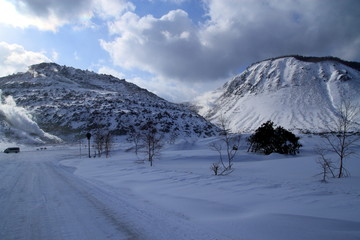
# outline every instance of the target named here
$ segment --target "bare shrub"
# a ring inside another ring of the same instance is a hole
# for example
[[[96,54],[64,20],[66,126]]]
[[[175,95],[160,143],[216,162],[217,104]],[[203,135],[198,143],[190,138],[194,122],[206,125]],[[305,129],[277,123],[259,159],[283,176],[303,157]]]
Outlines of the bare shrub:
[[[221,167],[219,163],[213,163],[211,167],[210,168],[214,173],[214,175],[218,175],[218,174],[221,169]]]
[[[232,133],[230,129],[229,128],[229,122],[230,121],[226,120],[222,115],[219,120],[220,134],[220,141],[218,142],[211,143],[209,146],[211,150],[218,152],[219,156],[219,165],[220,163],[222,167],[222,171],[217,175],[223,175],[228,174],[232,172],[232,167],[234,159],[238,151],[241,140],[241,135]]]
[[[327,182],[327,180],[329,176],[330,173],[334,179],[335,177],[335,172],[334,174],[335,167],[333,163],[330,159],[326,157],[326,150],[324,149],[317,149],[317,151],[316,151],[319,156],[318,160],[317,158],[317,163],[321,166],[322,172],[319,174],[317,174],[322,176],[322,182]]]

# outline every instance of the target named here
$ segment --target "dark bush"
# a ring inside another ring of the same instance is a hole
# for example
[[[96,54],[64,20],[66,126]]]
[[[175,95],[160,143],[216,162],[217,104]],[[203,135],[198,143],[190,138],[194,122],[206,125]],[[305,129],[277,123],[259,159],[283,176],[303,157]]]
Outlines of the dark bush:
[[[248,138],[249,144],[250,142],[249,151],[254,152],[262,152],[267,155],[268,155],[274,152],[282,154],[290,154],[295,155],[299,153],[299,149],[302,145],[298,142],[300,138],[296,136],[291,132],[287,130],[280,126],[274,128],[274,124],[271,120],[267,122],[262,124],[255,132],[255,133]]]

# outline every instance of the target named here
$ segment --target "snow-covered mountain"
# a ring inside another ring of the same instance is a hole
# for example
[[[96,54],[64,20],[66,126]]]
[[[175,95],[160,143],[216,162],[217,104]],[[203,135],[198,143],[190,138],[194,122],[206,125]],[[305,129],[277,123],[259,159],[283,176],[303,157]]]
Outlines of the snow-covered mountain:
[[[332,125],[336,117],[341,101],[348,100],[360,107],[360,63],[343,61],[337,58],[329,57],[322,58],[295,56],[288,56],[262,61],[254,64],[215,91],[203,95],[196,100],[196,104],[201,115],[213,122],[218,121],[221,116],[230,121],[230,126],[233,131],[251,132],[270,119],[275,123],[291,130],[298,129],[303,131],[320,132],[328,129],[328,125]]]
[[[87,132],[96,130],[111,131],[115,134],[121,135],[137,130],[149,121],[155,122],[158,129],[165,133],[169,133],[187,137],[201,137],[214,135],[217,128],[199,115],[180,105],[168,102],[152,93],[122,79],[116,78],[110,75],[106,75],[59,65],[54,63],[43,63],[30,66],[28,71],[0,78],[0,88],[4,99],[11,95],[13,104],[22,109],[43,131],[69,140],[78,134],[83,135]],[[13,122],[17,118],[16,114],[5,114],[0,110],[0,120],[5,129],[19,128],[31,135],[37,134],[21,127],[23,120]],[[3,106],[8,105],[5,101]]]

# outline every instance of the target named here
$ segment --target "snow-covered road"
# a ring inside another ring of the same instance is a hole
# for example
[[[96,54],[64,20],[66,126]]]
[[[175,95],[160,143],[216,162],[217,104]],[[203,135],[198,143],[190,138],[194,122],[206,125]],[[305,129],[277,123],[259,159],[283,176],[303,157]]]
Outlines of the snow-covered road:
[[[75,168],[64,166],[60,162],[64,160],[74,158],[77,150],[70,150],[65,148],[42,151],[29,150],[23,151],[18,154],[8,154],[0,153],[0,240],[50,240],[64,239],[69,240],[106,240],[117,239],[165,240],[172,239],[183,240],[207,239],[211,240],[218,239],[228,239],[192,223],[171,211],[164,210],[146,200],[139,198],[125,187],[119,187],[115,188],[99,181],[74,174]]]
[[[138,235],[129,227],[118,211],[99,198],[101,190],[72,174],[71,170],[59,165],[55,159],[45,157],[43,152],[28,152],[17,154],[2,154],[0,182],[0,239],[68,239],[138,239]],[[35,154],[43,155],[37,161]]]

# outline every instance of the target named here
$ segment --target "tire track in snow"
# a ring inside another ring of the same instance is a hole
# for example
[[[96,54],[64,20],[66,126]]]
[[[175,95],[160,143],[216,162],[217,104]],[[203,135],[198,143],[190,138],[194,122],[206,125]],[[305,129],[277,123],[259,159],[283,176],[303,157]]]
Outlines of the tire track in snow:
[[[97,198],[101,193],[96,193],[94,187],[88,188],[87,186],[89,183],[81,181],[81,179],[69,173],[64,167],[58,166],[50,166],[54,164],[49,162],[46,164],[53,173],[55,175],[69,187],[80,194],[80,196],[88,201],[92,206],[96,210],[101,213],[101,215],[105,217],[108,223],[113,225],[118,231],[126,234],[128,239],[139,239],[136,233],[132,231],[125,221],[122,221],[116,212],[98,198]]]
[[[2,180],[0,183],[1,194],[0,201],[1,206],[0,213],[0,239],[4,240],[23,239],[34,239],[38,240],[45,239],[60,240],[64,239],[69,240],[74,239],[78,240],[93,239],[114,239],[118,240],[125,239],[139,239],[136,233],[131,231],[111,209],[96,198],[96,194],[91,193],[91,187],[86,184],[61,167],[56,166],[54,162],[21,159],[15,164],[9,161],[0,161],[1,167],[6,169],[6,174],[2,175]]]

